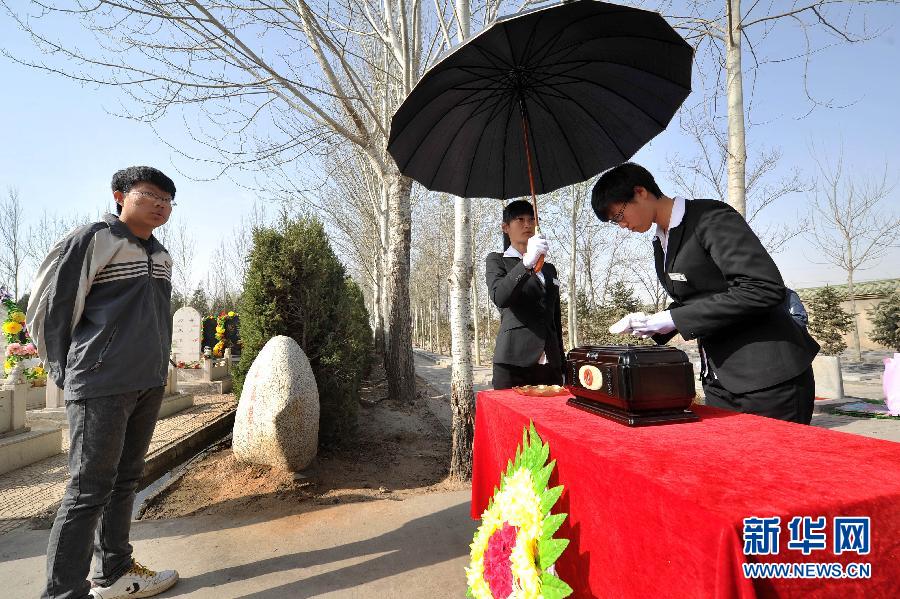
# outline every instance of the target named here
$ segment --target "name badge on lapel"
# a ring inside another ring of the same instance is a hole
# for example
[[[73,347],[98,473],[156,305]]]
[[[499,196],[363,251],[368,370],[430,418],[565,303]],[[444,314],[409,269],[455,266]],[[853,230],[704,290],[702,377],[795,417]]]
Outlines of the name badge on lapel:
[[[668,273],[669,278],[673,281],[687,282],[687,280],[684,274],[672,272],[673,273]]]

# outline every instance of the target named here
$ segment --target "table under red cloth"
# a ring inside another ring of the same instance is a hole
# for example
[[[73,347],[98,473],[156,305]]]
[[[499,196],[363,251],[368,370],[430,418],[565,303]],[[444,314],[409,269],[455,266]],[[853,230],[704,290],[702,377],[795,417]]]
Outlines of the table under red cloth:
[[[565,491],[552,511],[569,513],[557,536],[571,541],[557,563],[558,574],[575,590],[574,597],[633,598],[863,597],[867,599],[900,597],[900,444],[696,405],[699,422],[631,428],[565,405],[567,397],[534,398],[507,390],[478,392],[475,431],[471,514],[477,520],[486,508],[503,470],[521,442],[523,428],[532,420],[557,463],[550,485],[564,484]],[[747,562],[871,563],[871,579],[745,579],[741,564]],[[779,554],[764,556],[743,555],[743,518],[781,516]],[[832,522],[835,517],[870,516],[870,554],[833,553]],[[800,550],[788,549],[788,522],[795,516],[827,517],[827,548],[804,556]]]

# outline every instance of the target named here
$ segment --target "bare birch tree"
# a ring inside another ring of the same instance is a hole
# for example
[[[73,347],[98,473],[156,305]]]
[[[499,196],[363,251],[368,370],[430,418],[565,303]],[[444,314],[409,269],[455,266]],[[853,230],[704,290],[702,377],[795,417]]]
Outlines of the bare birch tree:
[[[183,220],[177,219],[173,223],[171,218],[168,223],[157,231],[163,234],[160,240],[172,257],[172,278],[173,288],[187,301],[194,288],[193,272],[194,256],[196,252],[196,240],[191,234]]]
[[[708,106],[702,104],[692,109],[682,111],[680,122],[681,129],[695,142],[694,154],[678,154],[668,157],[668,173],[675,186],[674,192],[691,198],[706,197],[728,202],[728,134],[715,125],[715,115],[708,112]],[[776,224],[763,225],[759,217],[762,212],[779,200],[788,196],[808,192],[810,187],[802,178],[797,167],[790,168],[786,174],[779,174],[781,157],[780,150],[773,148],[763,148],[752,153],[752,159],[745,167],[745,173],[749,172],[746,181],[744,194],[745,208],[744,216],[770,253],[774,254],[784,249],[787,243],[801,233],[807,226],[801,216],[794,221],[783,221]]]
[[[20,283],[25,265],[26,249],[25,228],[24,224],[25,210],[16,187],[8,187],[4,198],[0,203],[0,282],[13,292],[14,297],[17,301],[20,296]]]
[[[29,283],[31,278],[56,243],[68,233],[78,227],[100,218],[99,214],[93,218],[88,214],[72,214],[67,216],[56,213],[49,213],[44,209],[37,223],[29,224],[25,238],[25,255],[27,259],[28,271],[24,280]]]
[[[200,124],[191,131],[198,143],[214,156],[204,160],[218,164],[222,172],[295,161],[338,139],[357,145],[378,175],[386,197],[388,220],[386,353],[385,360],[390,395],[409,404],[414,395],[408,286],[410,243],[410,180],[402,175],[385,151],[391,115],[412,87],[427,60],[422,0],[342,0],[337,2],[296,0],[272,3],[231,0],[100,0],[92,3],[30,2],[31,14],[19,4],[3,0],[3,6],[44,53],[44,62],[12,57],[22,63],[83,81],[114,87],[133,101],[122,108],[126,117],[152,122],[177,109],[196,109]],[[89,48],[60,37],[50,26],[52,20],[77,19],[95,38],[96,44]],[[370,87],[366,69],[382,70],[386,84],[379,91]],[[381,61],[368,62],[361,48],[372,43]]]
[[[814,156],[818,169],[818,178],[814,200],[810,209],[810,227],[808,238],[815,245],[824,261],[840,268],[846,273],[848,298],[851,304],[851,314],[853,321],[851,349],[855,351],[857,360],[861,360],[861,354],[854,285],[857,272],[875,266],[888,250],[896,246],[900,240],[900,214],[890,209],[886,204],[895,187],[888,175],[887,164],[880,175],[866,177],[853,172],[846,172],[842,152],[834,161],[826,157]]]
[[[473,388],[471,318],[471,295],[473,268],[471,217],[471,203],[468,198],[454,197],[454,238],[453,267],[451,277],[451,395],[450,399],[452,419],[451,477],[461,480],[470,480],[472,472],[472,450],[474,435],[475,403]],[[456,0],[456,18],[458,22],[458,41],[463,44],[470,35],[470,11],[469,0]]]
[[[727,119],[727,200],[737,211],[746,216],[747,162],[746,139],[747,104],[744,91],[745,73],[749,71],[756,73],[762,64],[792,60],[802,61],[804,68],[802,83],[805,93],[813,106],[827,104],[815,98],[808,77],[808,67],[814,55],[825,47],[840,43],[854,43],[868,40],[879,32],[869,30],[860,5],[896,4],[896,0],[873,0],[863,3],[850,0],[797,0],[786,3],[762,3],[755,1],[741,5],[741,0],[726,0],[722,3],[693,0],[675,8],[668,1],[661,4],[662,11],[706,59],[698,56],[698,62],[713,67],[708,73],[701,69],[700,78],[709,80],[710,101],[717,104],[721,89],[724,93]],[[760,53],[767,46],[764,42],[774,31],[786,27],[793,27],[791,39],[798,44],[785,51],[787,55],[766,57]],[[750,51],[752,66],[748,69],[744,64],[744,48]]]

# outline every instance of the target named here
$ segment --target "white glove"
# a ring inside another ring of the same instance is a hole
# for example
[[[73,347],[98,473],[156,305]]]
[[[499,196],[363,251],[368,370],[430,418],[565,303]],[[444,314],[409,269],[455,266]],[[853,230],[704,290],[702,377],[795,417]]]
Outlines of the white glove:
[[[667,334],[677,329],[669,311],[664,311],[648,316],[643,324],[633,327],[633,335],[645,339],[657,334]]]
[[[537,263],[540,257],[548,253],[549,247],[547,240],[541,234],[536,234],[528,239],[526,252],[523,257],[523,263],[526,269],[532,269]]]
[[[647,314],[643,312],[638,312],[634,313],[630,313],[612,325],[608,329],[611,334],[628,334],[632,332],[635,326],[641,325],[647,320]]]

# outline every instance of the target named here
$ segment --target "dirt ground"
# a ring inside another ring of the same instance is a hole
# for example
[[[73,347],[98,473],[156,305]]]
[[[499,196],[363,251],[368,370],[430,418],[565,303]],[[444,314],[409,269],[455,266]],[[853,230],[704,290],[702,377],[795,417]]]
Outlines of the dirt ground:
[[[263,466],[243,464],[235,459],[227,442],[210,451],[175,475],[172,482],[147,500],[140,519],[169,518],[201,514],[245,513],[249,510],[292,513],[319,505],[387,499],[401,500],[408,495],[463,488],[467,485],[447,480],[450,451],[450,433],[425,405],[424,396],[437,394],[419,378],[415,405],[406,406],[387,398],[387,386],[383,369],[376,366],[370,379],[363,384],[358,415],[358,433],[356,438],[337,447],[321,449],[313,465],[298,475]]]

